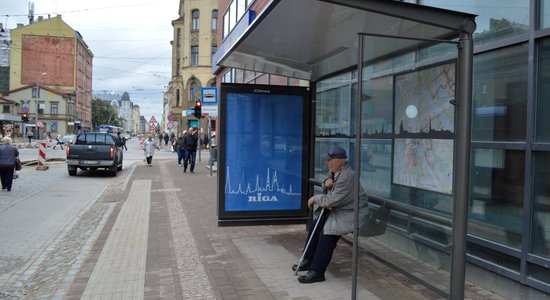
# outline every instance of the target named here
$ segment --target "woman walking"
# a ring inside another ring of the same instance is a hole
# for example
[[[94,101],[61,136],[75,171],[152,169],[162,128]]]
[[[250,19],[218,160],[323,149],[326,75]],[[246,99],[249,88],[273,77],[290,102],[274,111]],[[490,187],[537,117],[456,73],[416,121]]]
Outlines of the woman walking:
[[[9,193],[11,190],[15,167],[15,161],[19,154],[18,149],[11,144],[12,140],[8,137],[3,137],[0,141],[0,176],[2,188],[2,191],[7,190]]]

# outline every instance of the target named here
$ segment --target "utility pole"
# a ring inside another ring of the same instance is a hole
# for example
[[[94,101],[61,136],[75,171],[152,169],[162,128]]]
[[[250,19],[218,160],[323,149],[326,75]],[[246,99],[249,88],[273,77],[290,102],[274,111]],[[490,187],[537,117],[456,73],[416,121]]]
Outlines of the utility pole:
[[[40,89],[39,80],[41,76],[48,75],[46,74],[48,73],[44,72],[37,76],[36,81],[36,101],[36,105],[35,110],[36,108],[35,115],[35,122],[36,136],[37,134],[36,139],[40,139],[40,132],[38,124],[39,121],[38,118],[40,91]]]

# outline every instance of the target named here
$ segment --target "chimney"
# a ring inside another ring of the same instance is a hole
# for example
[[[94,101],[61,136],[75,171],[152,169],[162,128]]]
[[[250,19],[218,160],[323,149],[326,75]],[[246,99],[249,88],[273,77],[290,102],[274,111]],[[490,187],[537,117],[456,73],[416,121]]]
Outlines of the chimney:
[[[44,17],[42,16],[38,16],[38,20],[39,22],[44,20]]]

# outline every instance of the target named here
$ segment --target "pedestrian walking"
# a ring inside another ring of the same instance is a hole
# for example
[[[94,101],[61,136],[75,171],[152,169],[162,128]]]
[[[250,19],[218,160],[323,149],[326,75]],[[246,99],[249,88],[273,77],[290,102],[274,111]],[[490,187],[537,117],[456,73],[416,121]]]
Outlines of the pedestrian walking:
[[[128,150],[126,144],[126,138],[125,136],[121,136],[121,133],[119,132],[118,131],[117,136],[118,138],[122,144],[122,147],[125,148],[126,152]]]
[[[27,129],[27,136],[29,143],[30,145],[31,143],[31,142],[33,135],[34,135],[32,130],[30,129],[31,128]]]
[[[185,151],[184,138],[187,134],[187,132],[185,129],[179,136],[176,140],[176,144],[175,146],[178,158],[178,164],[181,168],[182,164],[182,160],[184,159],[185,155]]]
[[[195,130],[192,126],[189,130],[188,134],[184,138],[185,153],[184,164],[184,173],[186,172],[189,162],[190,168],[190,173],[194,173],[196,154],[198,141],[197,130]]]
[[[308,207],[312,208],[315,207],[316,211],[314,215],[315,229],[309,232],[303,256],[299,263],[291,267],[295,271],[302,271],[307,270],[307,272],[297,278],[300,283],[311,283],[325,281],[325,272],[330,262],[337,243],[341,236],[353,232],[354,198],[355,173],[348,163],[346,151],[339,147],[335,147],[322,156],[329,170],[327,178],[323,182],[323,193],[315,195],[308,199]],[[360,187],[360,201],[366,201],[366,192]]]
[[[56,149],[56,145],[57,146],[59,145],[63,151],[63,147],[64,143],[62,140],[61,134],[60,136],[59,134],[56,140],[56,144],[53,147],[53,149]]]
[[[169,135],[165,132],[163,135],[164,142],[165,148],[167,148],[169,140]]]
[[[10,192],[12,188],[12,184],[14,177],[14,173],[16,165],[16,159],[18,159],[19,153],[17,148],[11,144],[12,142],[11,138],[7,137],[3,137],[0,141],[0,179],[2,188],[2,192],[6,190]]]
[[[146,139],[144,142],[144,152],[146,159],[147,164],[151,167],[152,165],[152,161],[155,150],[156,149],[154,148],[159,149],[159,148],[156,143],[155,138],[154,140],[150,134],[148,134]]]

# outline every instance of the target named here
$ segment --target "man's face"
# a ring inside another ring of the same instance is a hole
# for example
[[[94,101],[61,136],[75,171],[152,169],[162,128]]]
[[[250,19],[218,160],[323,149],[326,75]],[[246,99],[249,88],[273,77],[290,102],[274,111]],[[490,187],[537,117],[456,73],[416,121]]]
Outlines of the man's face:
[[[326,160],[326,162],[327,168],[332,172],[339,172],[345,160],[343,159],[330,158]]]

